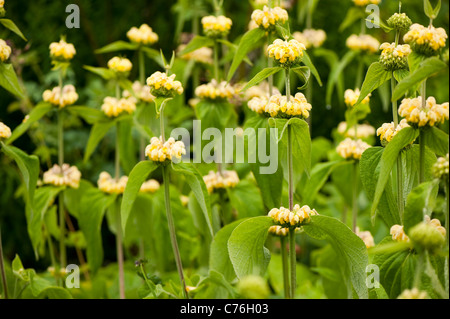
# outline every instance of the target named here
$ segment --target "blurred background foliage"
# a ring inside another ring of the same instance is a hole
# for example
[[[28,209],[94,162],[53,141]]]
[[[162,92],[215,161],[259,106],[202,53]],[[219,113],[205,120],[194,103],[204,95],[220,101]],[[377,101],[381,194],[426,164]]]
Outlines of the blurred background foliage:
[[[12,128],[16,127],[33,106],[41,100],[42,92],[56,84],[58,75],[51,71],[48,47],[51,42],[58,41],[61,35],[66,35],[67,41],[75,45],[77,53],[68,76],[70,82],[76,85],[80,98],[77,104],[99,107],[107,89],[101,79],[83,69],[83,65],[104,66],[112,55],[96,55],[95,50],[117,40],[127,40],[126,33],[132,26],[139,26],[144,23],[148,23],[161,38],[154,48],[161,48],[167,57],[181,42],[187,42],[193,29],[191,18],[195,15],[201,16],[213,13],[212,0],[157,0],[107,1],[77,0],[63,1],[33,0],[6,0],[7,17],[15,21],[29,41],[25,42],[1,28],[0,38],[6,39],[13,48],[12,62],[28,97],[20,101],[0,88],[0,119]],[[36,262],[27,233],[23,202],[20,197],[22,189],[19,175],[14,165],[10,165],[3,156],[0,160],[0,222],[4,234],[3,238],[6,257],[11,260],[19,249],[22,261],[39,269],[45,269],[49,263],[47,259]],[[74,117],[68,121],[65,134],[66,160],[81,168],[84,177],[95,183],[100,171],[112,169],[112,144],[105,143],[88,164],[82,163],[83,152],[89,135],[90,127]],[[340,59],[348,50],[345,44],[347,37],[353,33],[358,33],[361,26],[357,23],[341,33],[339,27],[353,3],[349,0],[320,0],[313,19],[313,28],[326,30],[327,36],[324,48],[334,51]],[[314,62],[325,85],[321,87],[314,83],[313,99],[312,138],[322,136],[331,139],[331,133],[344,118],[344,108],[339,101],[343,98],[334,94],[331,106],[327,107],[325,101],[327,77],[330,71],[329,65],[322,59],[315,57]],[[56,155],[56,125],[48,117],[46,123],[14,143],[28,153],[35,153],[40,157],[43,170],[50,166]],[[252,9],[249,0],[224,0],[224,13],[233,19],[233,25],[229,40],[236,41],[247,29]],[[372,112],[366,120],[377,128],[383,123],[391,120],[391,111],[383,109],[378,93],[374,93],[371,104]],[[436,97],[439,104],[448,100],[448,73],[432,79],[428,84],[428,93]],[[423,0],[403,0],[403,9],[415,23],[427,25],[429,21],[423,12]],[[76,3],[81,11],[81,29],[67,29],[65,25],[67,4]],[[299,16],[299,0],[290,1],[290,17],[291,31],[300,31],[305,27]],[[445,28],[449,34],[449,0],[443,0],[441,13],[433,25]],[[104,236],[105,260],[115,260],[114,237],[107,231],[101,231]],[[383,0],[381,7],[381,18],[385,21],[398,9],[398,1]],[[344,72],[345,89],[352,88],[357,68],[351,65]],[[371,29],[367,31],[381,42],[393,42],[393,34],[386,34],[380,29]],[[159,66],[154,62],[147,62],[147,76],[157,70]],[[184,83],[187,92],[186,101],[191,97],[190,83]],[[130,55],[129,51],[124,54],[137,63],[137,55]],[[137,79],[137,68],[134,68],[131,78]]]

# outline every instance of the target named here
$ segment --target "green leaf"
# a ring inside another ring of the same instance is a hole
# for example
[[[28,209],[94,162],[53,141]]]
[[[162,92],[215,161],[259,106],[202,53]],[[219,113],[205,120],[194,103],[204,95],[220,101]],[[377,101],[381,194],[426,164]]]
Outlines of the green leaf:
[[[141,47],[141,50],[146,54],[148,58],[154,61],[163,68],[164,68],[164,65],[161,60],[160,56],[160,52],[154,49],[147,47],[143,46],[145,47]]]
[[[68,111],[73,114],[80,117],[88,123],[88,124],[93,125],[98,122],[106,120],[107,118],[103,112],[101,110],[90,107],[82,106],[72,106],[67,108]],[[31,119],[31,114],[30,117]]]
[[[348,10],[348,11],[346,16],[338,29],[340,33],[358,21],[365,18],[365,17],[364,13],[362,9],[358,7],[353,7]]]
[[[418,186],[411,191],[407,198],[404,217],[404,229],[406,233],[413,227],[419,223],[423,221],[425,215],[431,216],[431,214],[436,204],[436,201],[439,189],[439,183],[437,179],[432,181],[423,183]]]
[[[298,75],[301,81],[303,81],[304,84],[300,87],[297,89],[302,90],[308,85],[308,83],[311,72],[309,68],[305,66],[303,67],[298,67],[290,69],[294,72],[294,73]]]
[[[247,220],[239,224],[233,231],[228,241],[228,250],[231,261],[237,276],[240,279],[249,275],[264,275],[270,260],[270,253],[264,246],[268,233],[269,228],[273,225],[273,220],[269,217],[256,217]]]
[[[281,67],[273,67],[271,68],[266,68],[261,71],[252,78],[245,86],[242,90],[243,91],[247,90],[249,88],[258,84],[270,76],[275,74],[279,72],[284,69]]]
[[[254,49],[256,44],[265,36],[265,32],[260,28],[256,28],[245,33],[242,37],[233,59],[231,66],[228,73],[227,79],[228,83],[232,78],[237,69],[241,63],[246,57],[247,53]]]
[[[113,52],[131,50],[133,51],[138,49],[139,48],[139,44],[122,41],[116,41],[101,48],[94,51],[97,54],[109,53]]]
[[[15,161],[20,171],[27,190],[27,203],[33,206],[34,194],[36,186],[40,171],[39,160],[36,155],[29,155],[17,148],[13,146],[8,146],[0,144],[0,148],[4,153]]]
[[[121,207],[122,224],[123,230],[125,235],[127,221],[131,211],[134,203],[142,185],[146,180],[149,175],[159,167],[159,165],[152,161],[142,161],[136,165],[130,173],[126,187],[123,196]]]
[[[83,68],[101,77],[106,80],[109,80],[114,78],[115,76],[114,71],[113,71],[109,69],[100,67],[84,66]]]
[[[323,86],[323,84],[319,74],[316,68],[312,62],[310,57],[309,57],[308,53],[304,51],[303,54],[302,62],[309,68],[311,73],[313,74],[320,86]]]
[[[419,53],[413,51],[408,57],[408,64],[410,73],[412,73],[417,69],[421,62],[428,58],[426,56]]]
[[[191,164],[183,163],[173,164],[172,167],[175,172],[185,176],[186,180],[195,196],[198,202],[201,207],[211,235],[211,237],[214,237],[214,233],[212,225],[212,215],[210,201],[209,193],[208,192],[202,176],[195,167]]]
[[[121,167],[126,175],[129,175],[134,166],[137,161],[136,150],[136,145],[132,142],[133,138],[132,133],[133,123],[132,119],[125,121],[121,121],[117,123],[117,128],[118,132],[117,136],[118,140],[120,156],[120,161]]]
[[[441,8],[441,0],[438,0],[438,2],[435,8],[433,8],[433,7],[429,0],[424,0],[424,10],[427,17],[433,20],[437,17]]]
[[[397,160],[399,154],[401,150],[414,141],[417,137],[419,133],[418,131],[411,127],[407,127],[399,132],[391,141],[387,146],[384,151],[381,160],[380,169],[380,173],[375,192],[371,210],[372,221],[374,221],[375,213],[390,176],[392,169]]]
[[[113,121],[109,121],[107,122],[99,122],[94,124],[91,130],[89,138],[87,144],[84,157],[84,162],[86,163],[89,159],[95,150],[97,146],[104,137],[108,132],[115,124],[115,122]]]
[[[15,24],[12,20],[8,19],[0,19],[0,23],[6,28],[13,32],[23,39],[24,41],[28,41],[21,31],[20,30]]]
[[[206,100],[202,100],[196,105],[195,110],[197,118],[202,121],[202,130],[209,128],[216,128],[222,131],[222,130],[226,128],[232,118],[234,114],[233,106],[227,102],[217,102]]]
[[[421,62],[415,71],[411,72],[411,74],[400,82],[395,89],[392,96],[392,101],[400,100],[404,95],[411,87],[415,87],[430,77],[446,68],[447,68],[447,64],[436,57],[431,57]]]
[[[363,241],[349,228],[337,219],[325,216],[311,216],[311,223],[304,226],[305,232],[309,235],[320,240],[326,237],[330,242],[338,253],[343,257],[344,265],[343,274],[352,284],[355,291],[360,299],[368,299],[368,290],[366,284],[366,268],[368,264],[368,258],[367,249]],[[351,289],[347,288],[350,299],[352,295]]]
[[[254,217],[259,216],[265,214],[265,211],[260,191],[257,186],[247,180],[242,180],[236,187],[227,189],[227,193],[229,196],[232,207],[237,210],[239,219],[249,217]]]
[[[347,52],[341,60],[332,67],[329,77],[327,85],[326,101],[327,105],[331,105],[331,101],[334,87],[336,83],[337,83],[345,68],[355,59],[357,55],[356,51],[350,50],[352,51]]]
[[[369,104],[367,104],[361,103],[353,107],[347,109],[345,113],[345,117],[347,124],[347,128],[351,128],[358,124],[358,122],[366,118],[369,113],[370,115],[371,111]]]
[[[11,136],[6,142],[8,145],[12,143],[20,137],[29,129],[31,125],[38,121],[51,110],[52,110],[53,106],[50,103],[42,102],[35,106],[29,114],[29,118],[24,122],[21,124],[13,131]]]
[[[19,84],[17,77],[13,68],[12,64],[0,63],[0,87],[2,87],[11,93],[19,97],[23,97],[23,91],[20,85]]]
[[[445,132],[434,126],[424,130],[424,144],[428,147],[438,155],[440,156],[444,156],[449,153],[449,135],[445,133]]]
[[[362,156],[360,162],[360,168],[361,180],[369,200],[373,201],[374,196],[380,172],[380,164],[382,156],[384,152],[384,148],[380,147],[372,147],[365,151]],[[389,228],[396,224],[400,224],[401,222],[395,195],[393,191],[391,178],[386,182],[386,186],[381,196],[377,207],[376,212],[383,220]]]
[[[360,95],[358,100],[355,105],[356,106],[362,102],[368,95],[387,81],[391,79],[392,75],[392,72],[388,72],[380,62],[374,62],[369,68],[362,86]]]
[[[210,38],[203,36],[198,36],[198,35],[194,37],[178,55],[181,56],[190,53],[203,47],[210,47],[214,46],[214,40]]]

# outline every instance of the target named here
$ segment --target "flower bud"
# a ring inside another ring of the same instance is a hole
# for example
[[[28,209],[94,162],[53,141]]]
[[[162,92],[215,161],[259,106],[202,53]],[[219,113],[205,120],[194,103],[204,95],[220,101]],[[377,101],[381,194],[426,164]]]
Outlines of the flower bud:
[[[448,154],[444,157],[442,157],[438,158],[437,162],[433,165],[433,174],[435,178],[446,180],[448,184],[449,172],[449,154]]]
[[[0,122],[0,141],[7,139],[11,136],[11,129],[2,122]]]
[[[400,32],[407,32],[412,24],[412,22],[410,18],[404,13],[396,13],[390,17],[387,21],[387,24],[391,27],[395,29]]]
[[[176,74],[169,76],[165,73],[164,73],[158,71],[153,74],[147,79],[147,85],[150,86],[151,94],[157,97],[172,97],[183,94],[184,90],[182,85],[180,81],[175,81]]]
[[[270,291],[267,283],[262,277],[254,275],[250,275],[245,277],[240,280],[237,286],[237,290],[243,299],[267,299],[270,295]]]
[[[408,55],[412,52],[410,46],[406,44],[407,45],[401,45],[395,46],[395,43],[390,44],[388,43],[384,43],[379,47],[382,51],[380,58],[380,63],[384,66],[387,71],[393,71],[408,68]]]
[[[434,226],[430,223],[421,222],[410,230],[410,238],[415,247],[421,250],[427,250],[431,252],[437,251],[439,249],[444,245],[445,241],[445,236],[438,229],[438,228]]]

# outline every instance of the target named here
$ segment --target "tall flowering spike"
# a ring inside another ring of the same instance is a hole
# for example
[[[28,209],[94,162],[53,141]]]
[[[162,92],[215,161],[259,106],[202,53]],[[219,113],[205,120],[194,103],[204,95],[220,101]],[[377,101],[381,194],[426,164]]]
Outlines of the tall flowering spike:
[[[277,39],[272,44],[268,46],[267,51],[270,57],[272,58],[282,66],[285,67],[289,67],[300,62],[304,54],[303,53],[306,49],[306,47],[295,39],[289,41],[285,40]]]
[[[109,117],[117,117],[124,113],[132,114],[136,109],[136,101],[133,97],[119,99],[112,97],[105,97],[101,108],[105,115]]]
[[[317,211],[313,209],[306,205],[302,207],[296,203],[292,212],[289,209],[282,207],[280,209],[276,208],[272,209],[267,215],[272,218],[276,224],[284,228],[295,229],[311,222],[311,216],[318,215]]]
[[[396,13],[390,17],[387,21],[387,24],[391,27],[395,29],[400,32],[407,32],[412,24],[412,22],[410,18],[404,13]]]
[[[181,141],[175,141],[175,139],[171,137],[167,141],[163,143],[162,138],[153,137],[150,142],[150,145],[146,146],[145,152],[146,156],[150,158],[150,160],[156,162],[177,161],[181,160],[182,156],[186,154],[186,149],[184,143]]]
[[[344,121],[339,124],[337,130],[339,134],[345,137],[361,139],[366,139],[371,137],[375,135],[375,128],[370,125],[366,124],[359,124],[357,125],[356,134],[355,133],[355,128],[353,127],[348,128],[346,122]]]
[[[437,104],[435,97],[429,97],[426,102],[425,108],[422,107],[422,99],[419,95],[419,97],[410,99],[404,99],[401,104],[398,111],[399,115],[405,118],[410,125],[416,127],[434,126],[435,124],[444,123],[444,121],[449,119],[449,103]]]
[[[78,99],[78,95],[74,86],[72,85],[64,85],[62,92],[62,97],[61,95],[61,91],[60,87],[56,87],[51,90],[44,91],[43,96],[44,101],[52,104],[61,108],[74,104]]]
[[[442,157],[438,158],[437,162],[433,165],[433,174],[435,178],[441,179],[447,182],[448,184],[449,176],[449,154],[448,154],[444,157]]]
[[[59,42],[55,42],[51,43],[49,47],[50,49],[50,56],[53,60],[57,61],[66,62],[70,61],[76,55],[76,51],[74,45],[66,42],[63,38]]]
[[[238,175],[236,171],[225,171],[221,173],[219,172],[210,171],[208,175],[204,176],[203,179],[205,183],[209,193],[211,193],[215,190],[220,189],[234,188],[240,181]]]
[[[132,68],[132,64],[130,60],[126,58],[116,57],[114,57],[108,61],[108,68],[120,74],[126,74],[130,72]]]
[[[140,189],[140,192],[143,193],[154,193],[159,190],[160,186],[160,183],[157,181],[153,179],[152,179],[143,183]]]
[[[127,176],[123,176],[118,180],[117,181],[114,177],[113,179],[110,174],[106,172],[102,172],[100,175],[97,183],[100,190],[105,193],[110,194],[123,194],[126,187],[128,181],[128,177]]]
[[[356,90],[347,89],[349,90],[346,90],[344,95],[345,103],[349,108],[354,106],[358,100],[360,96],[360,92],[361,93],[359,89],[354,89]],[[368,96],[364,98],[364,100],[360,103],[364,104],[368,104],[370,101],[371,94],[368,95]]]
[[[151,27],[146,24],[142,24],[139,28],[135,27],[133,27],[127,32],[127,36],[130,41],[132,42],[141,44],[146,45],[151,45],[157,42],[159,39],[158,35],[154,32],[153,31]]]
[[[6,125],[2,122],[0,122],[0,141],[8,139],[11,135],[11,129]]]
[[[184,90],[182,85],[180,81],[175,81],[176,74],[169,76],[165,73],[164,73],[158,71],[153,74],[147,79],[147,84],[150,88],[153,95],[157,97],[172,97],[183,94]]]
[[[59,165],[55,164],[50,170],[44,173],[43,178],[43,184],[49,184],[60,187],[61,186],[67,186],[73,188],[78,189],[81,177],[81,173],[76,166],[71,166],[68,164],[63,164],[61,168]]]
[[[408,44],[395,46],[395,43],[390,44],[388,43],[384,43],[379,47],[382,52],[380,58],[380,63],[384,66],[387,71],[393,71],[401,69],[405,69],[408,68],[408,57],[412,51]]]
[[[155,101],[156,97],[151,94],[151,92],[150,87],[146,85],[142,85],[139,81],[135,81],[132,86],[132,89],[135,96],[140,100],[144,102],[150,103]],[[124,90],[122,94],[124,98],[128,99],[132,99],[133,98],[133,94],[127,90]]]
[[[327,36],[324,30],[308,29],[306,29],[302,32],[294,32],[292,36],[299,42],[303,44],[306,48],[307,49],[314,48],[318,48],[322,46],[325,41],[327,37]]]
[[[364,151],[371,147],[370,145],[363,141],[359,139],[358,140],[354,140],[349,138],[346,138],[345,140],[340,143],[336,149],[337,153],[343,158],[345,159],[349,159],[360,160],[362,155]]]
[[[353,2],[356,6],[365,7],[371,4],[375,4],[376,5],[380,4],[382,0],[352,0]]]
[[[404,242],[409,242],[410,240],[409,238],[404,231],[404,227],[400,225],[393,225],[390,230],[390,235],[391,235],[393,240],[395,241]]]
[[[271,31],[275,29],[275,25],[278,23],[284,24],[288,19],[288,12],[280,7],[270,8],[265,5],[262,11],[258,9],[253,12],[251,16],[252,22],[258,27],[262,29],[267,31]]]
[[[12,51],[10,46],[2,39],[0,39],[0,62],[5,62],[10,56]]]
[[[213,64],[213,50],[207,47],[203,47],[198,49],[191,52],[185,54],[180,57],[185,60],[189,60],[201,63],[210,65]],[[180,45],[177,51],[179,52],[183,51],[186,46],[187,45]]]
[[[202,85],[196,88],[195,93],[196,96],[202,99],[217,100],[222,100],[231,99],[236,94],[236,90],[228,82],[224,81],[218,83],[214,78],[210,83]]]
[[[374,53],[378,52],[380,45],[379,41],[373,37],[369,35],[365,34],[361,35],[357,35],[353,34],[346,41],[346,46],[350,49],[356,51],[363,51],[369,53]]]
[[[312,106],[308,102],[305,97],[302,93],[298,93],[294,96],[291,96],[289,102],[287,101],[287,97],[278,94],[271,96],[265,108],[264,112],[268,114],[272,117],[289,118],[295,117],[299,117],[305,119],[309,117]]]
[[[445,47],[448,36],[444,28],[436,28],[431,25],[428,27],[423,26],[419,24],[412,24],[408,32],[404,36],[404,42],[410,44],[413,51],[429,56],[437,55],[440,49]]]
[[[402,119],[395,129],[395,123],[393,122],[389,123],[385,123],[377,130],[377,134],[380,138],[381,144],[386,147],[388,143],[403,129],[410,126],[405,119]]]
[[[220,38],[226,36],[229,32],[231,28],[232,24],[232,20],[222,15],[220,16],[206,16],[202,18],[201,22],[203,27],[203,31],[205,35],[211,38]]]

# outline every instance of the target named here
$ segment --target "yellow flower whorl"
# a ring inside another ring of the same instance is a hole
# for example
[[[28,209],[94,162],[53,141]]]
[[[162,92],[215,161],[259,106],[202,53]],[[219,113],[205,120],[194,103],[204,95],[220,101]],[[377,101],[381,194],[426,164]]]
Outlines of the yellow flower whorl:
[[[390,230],[390,234],[392,235],[392,239],[395,241],[404,242],[409,242],[410,240],[409,238],[404,231],[404,227],[400,225],[393,225]]]
[[[57,163],[51,169],[44,173],[43,180],[44,184],[50,184],[56,186],[68,186],[78,190],[81,177],[81,173],[76,166],[71,166],[67,164],[63,164],[61,168]]]
[[[381,145],[386,146],[399,132],[403,129],[410,126],[405,119],[402,119],[395,129],[395,123],[394,122],[388,123],[384,123],[377,131],[377,136],[380,136]]]
[[[436,55],[441,48],[445,47],[448,36],[444,28],[436,28],[432,26],[426,27],[419,24],[412,24],[408,32],[404,36],[404,42],[410,44],[412,50],[425,55],[430,56]]]
[[[136,110],[135,99],[131,97],[132,98],[125,98],[119,99],[112,97],[106,97],[103,101],[102,107],[101,108],[105,115],[109,117],[117,117],[123,113],[131,114]]]
[[[284,118],[295,117],[300,117],[304,119],[308,119],[312,106],[308,102],[305,97],[302,93],[298,93],[293,97],[292,95],[289,102],[287,102],[287,97],[280,94],[273,95],[269,100],[265,108],[265,113],[267,113],[272,117],[280,117]]]
[[[346,44],[349,49],[356,51],[365,51],[369,53],[374,53],[378,52],[380,45],[379,41],[373,37],[369,35],[365,34],[361,35],[357,35],[353,34],[346,40]]]
[[[318,215],[317,210],[313,209],[306,205],[302,207],[296,203],[292,212],[289,209],[282,207],[279,209],[274,207],[267,215],[272,218],[276,224],[284,228],[296,229],[296,228],[300,227],[305,224],[309,224],[311,221],[311,216]]]
[[[373,4],[378,5],[383,0],[352,0],[356,6],[358,6],[362,7],[366,6],[370,4]]]
[[[154,32],[153,31],[151,27],[146,24],[142,24],[139,28],[135,27],[133,27],[127,32],[127,36],[131,42],[138,43],[145,45],[150,45],[156,43],[159,39],[158,35]]]
[[[264,6],[263,10],[256,9],[251,15],[251,19],[257,27],[259,27],[265,30],[271,30],[275,28],[276,23],[280,23],[284,24],[288,19],[288,12],[280,7],[271,8]]]
[[[154,96],[159,97],[172,97],[178,94],[179,95],[183,94],[184,90],[182,85],[180,81],[175,81],[176,74],[172,74],[171,76],[166,76],[168,74],[157,71],[150,76],[147,80],[147,85],[150,86],[151,92]]]
[[[74,86],[72,85],[64,85],[62,95],[61,97],[61,91],[60,87],[56,87],[51,90],[44,91],[43,96],[43,100],[61,108],[66,106],[73,105],[77,101],[79,97]]]
[[[145,193],[154,193],[159,190],[160,186],[160,183],[157,181],[153,179],[152,179],[143,183],[140,189],[140,192]]]
[[[186,149],[184,143],[181,141],[175,141],[175,139],[171,137],[164,143],[162,142],[162,138],[153,137],[150,142],[150,144],[146,147],[145,152],[146,156],[151,160],[155,162],[162,162],[169,161],[180,160],[182,156],[186,154]]]
[[[294,39],[303,44],[306,48],[306,49],[313,48],[318,48],[322,46],[322,45],[325,41],[327,37],[327,36],[324,30],[306,29],[302,32],[294,32],[293,35]]]
[[[340,143],[336,149],[337,153],[342,157],[345,159],[349,159],[360,160],[362,155],[364,151],[371,147],[370,145],[363,141],[359,139],[358,140],[354,140],[350,138],[346,138],[345,140]]]
[[[116,57],[114,57],[108,61],[108,68],[118,73],[127,73],[131,71],[133,65],[132,64],[130,60],[126,58]]]
[[[345,103],[347,106],[348,107],[352,107],[355,105],[359,98],[361,93],[359,89],[351,90],[352,89],[347,89],[344,94],[345,102]],[[370,94],[365,98],[363,99],[362,104],[368,104],[370,101],[371,94]]]
[[[222,37],[228,34],[231,28],[232,24],[232,20],[222,15],[220,16],[207,16],[203,17],[201,21],[205,35],[209,37],[214,38]]]
[[[347,128],[347,123],[344,121],[339,124],[337,130],[339,134],[345,137],[361,139],[366,139],[370,137],[375,135],[375,128],[370,125],[366,124],[358,124],[356,130],[356,136],[355,133],[355,127],[353,127]]]
[[[267,51],[270,57],[283,66],[288,67],[299,62],[303,56],[303,51],[307,50],[303,44],[294,39],[289,41],[285,41],[280,39],[276,39],[272,44],[268,46]]]
[[[202,177],[205,183],[209,193],[211,193],[215,190],[219,189],[234,188],[240,181],[238,175],[236,171],[225,171],[221,173],[219,172],[210,171],[208,175]]]
[[[135,81],[132,86],[132,89],[136,97],[142,101],[149,103],[154,101],[157,98],[151,94],[151,92],[150,87],[146,85],[141,85],[140,81]],[[122,94],[124,98],[132,98],[133,96],[128,90],[124,90]]]
[[[6,125],[2,122],[0,122],[0,141],[3,140],[8,139],[11,135],[11,129]]]
[[[195,89],[195,95],[202,99],[209,99],[213,100],[220,99],[230,99],[236,94],[236,90],[227,82],[225,81],[218,83],[214,78],[210,83],[201,85]]]
[[[49,47],[50,51],[50,55],[53,60],[62,61],[68,61],[72,59],[76,55],[76,51],[74,45],[66,42],[66,41],[62,39],[58,42],[55,42],[51,43]]]
[[[379,47],[382,52],[380,58],[380,63],[382,63],[387,71],[392,71],[408,68],[408,57],[412,51],[408,44],[395,46],[395,43],[384,43]]]
[[[418,96],[420,97],[410,99],[408,98],[403,100],[400,106],[398,111],[399,115],[405,118],[409,124],[416,127],[433,126],[437,123],[444,123],[444,121],[449,119],[449,103],[437,104],[435,97],[429,97],[426,101],[425,108],[422,108],[422,97]]]
[[[10,57],[12,50],[10,46],[2,39],[0,39],[0,62],[4,62]]]
[[[97,183],[100,190],[105,193],[110,194],[123,194],[126,187],[128,181],[128,177],[127,176],[123,176],[118,180],[117,181],[114,177],[113,179],[110,174],[106,172],[102,172],[100,175]]]
[[[444,179],[448,184],[449,174],[449,154],[448,154],[444,157],[439,157],[437,161],[433,166],[433,173],[434,177],[440,179]]]

